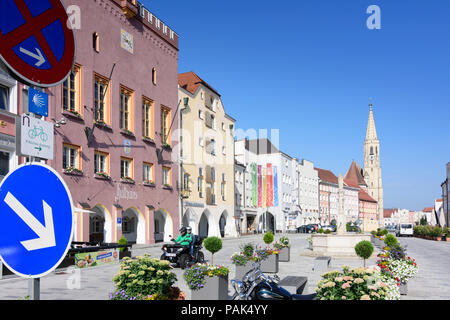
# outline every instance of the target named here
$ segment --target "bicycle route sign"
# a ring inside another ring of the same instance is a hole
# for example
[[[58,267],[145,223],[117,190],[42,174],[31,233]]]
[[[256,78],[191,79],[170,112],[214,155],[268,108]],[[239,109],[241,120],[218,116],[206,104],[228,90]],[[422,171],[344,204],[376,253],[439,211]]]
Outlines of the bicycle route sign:
[[[0,184],[0,258],[10,270],[21,277],[32,278],[40,278],[55,269],[65,257],[70,247],[73,235],[73,204],[70,192],[61,176],[52,167],[39,163],[21,165],[5,177]]]
[[[16,134],[17,148],[18,154],[21,156],[30,156],[49,160],[53,160],[54,154],[54,125],[53,123],[38,119],[22,113],[20,120],[21,122],[19,126],[16,126],[17,130]]]
[[[1,0],[0,21],[0,57],[12,72],[27,84],[42,87],[50,87],[58,85],[65,80],[70,73],[75,61],[75,53],[76,49],[74,32],[70,26],[66,10],[60,0]]]

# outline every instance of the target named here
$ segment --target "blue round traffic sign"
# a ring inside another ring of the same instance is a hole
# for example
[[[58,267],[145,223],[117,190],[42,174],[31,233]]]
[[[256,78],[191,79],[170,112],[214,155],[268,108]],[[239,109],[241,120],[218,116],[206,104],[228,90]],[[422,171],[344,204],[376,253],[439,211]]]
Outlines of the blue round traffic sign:
[[[46,165],[35,163],[22,165],[8,174],[0,184],[0,256],[7,267],[16,274],[23,277],[39,278],[55,269],[65,257],[72,241],[73,231],[73,207],[71,195],[64,181],[54,169]]]

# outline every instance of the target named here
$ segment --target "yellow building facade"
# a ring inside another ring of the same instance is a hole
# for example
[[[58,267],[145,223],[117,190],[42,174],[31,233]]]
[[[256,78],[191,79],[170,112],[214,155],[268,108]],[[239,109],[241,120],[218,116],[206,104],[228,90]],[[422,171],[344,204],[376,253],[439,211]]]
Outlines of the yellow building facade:
[[[225,113],[220,94],[193,72],[179,74],[180,126],[180,176],[181,184],[180,191],[182,202],[182,225],[192,227],[194,234],[205,236],[232,237],[236,235],[236,224],[234,216],[235,197],[234,192],[234,138],[235,120]]]

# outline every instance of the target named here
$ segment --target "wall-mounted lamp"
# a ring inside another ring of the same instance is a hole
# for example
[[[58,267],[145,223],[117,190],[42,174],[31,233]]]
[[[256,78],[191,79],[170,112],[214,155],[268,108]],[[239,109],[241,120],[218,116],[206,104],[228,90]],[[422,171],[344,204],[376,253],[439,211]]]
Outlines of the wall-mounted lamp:
[[[189,97],[185,97],[184,100],[184,106],[187,107],[188,107],[189,99]]]
[[[55,123],[55,127],[58,128],[60,128],[62,124],[63,125],[67,125],[65,124],[67,123],[65,118],[63,117],[58,121],[54,120],[56,119],[52,119]]]

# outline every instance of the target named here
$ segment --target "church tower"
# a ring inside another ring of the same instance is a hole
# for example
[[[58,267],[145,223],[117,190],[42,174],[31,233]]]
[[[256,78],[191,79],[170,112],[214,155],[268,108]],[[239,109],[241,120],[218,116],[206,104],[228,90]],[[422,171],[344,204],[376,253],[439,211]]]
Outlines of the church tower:
[[[383,220],[383,194],[381,170],[380,159],[380,143],[377,136],[372,106],[371,102],[368,121],[366,132],[366,137],[364,143],[364,171],[363,169],[364,179],[367,184],[367,191],[370,196],[378,202],[378,222],[380,227],[384,225]]]

